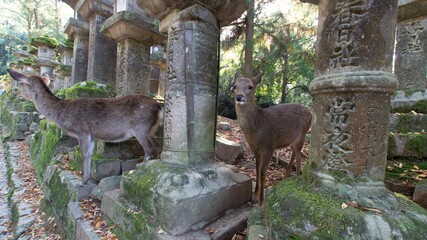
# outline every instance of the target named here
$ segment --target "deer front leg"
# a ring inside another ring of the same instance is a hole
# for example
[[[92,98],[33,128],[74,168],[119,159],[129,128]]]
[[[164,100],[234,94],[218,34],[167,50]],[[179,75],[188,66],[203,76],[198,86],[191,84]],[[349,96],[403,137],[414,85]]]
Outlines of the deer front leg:
[[[294,162],[296,157],[296,153],[295,149],[292,148],[291,147],[292,151],[291,159],[288,165],[284,176],[285,178],[290,176],[291,173],[293,168]]]
[[[260,175],[261,173],[261,184],[259,196],[259,201],[258,203],[260,207],[262,207],[264,206],[264,202],[265,196],[264,191],[266,180],[267,172],[269,164],[270,161],[272,156],[272,152],[268,152],[264,154],[263,154],[261,158],[262,159],[261,168]]]
[[[261,184],[261,170],[262,160],[260,154],[259,154],[255,152],[256,164],[256,182],[255,191],[253,199],[254,200],[257,202],[261,201],[260,200]]]
[[[94,148],[94,140],[89,136],[83,136],[85,137],[81,137],[78,139],[81,150],[83,157],[83,163],[82,176],[83,174],[82,180],[82,184],[86,184],[90,178],[91,162],[91,158]]]

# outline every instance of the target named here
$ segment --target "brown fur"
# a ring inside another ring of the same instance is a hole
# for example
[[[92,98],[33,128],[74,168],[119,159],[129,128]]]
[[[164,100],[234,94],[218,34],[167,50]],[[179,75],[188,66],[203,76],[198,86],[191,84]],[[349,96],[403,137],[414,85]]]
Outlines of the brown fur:
[[[255,100],[255,94],[257,85],[261,79],[262,74],[252,79],[247,78],[243,78],[236,74],[234,86],[235,103],[238,122],[244,134],[247,141],[255,155],[257,174],[256,181],[255,198],[262,207],[264,203],[264,189],[267,169],[271,158],[275,150],[290,146],[292,153],[290,163],[285,173],[285,176],[290,176],[295,159],[296,163],[297,174],[299,175],[301,171],[301,150],[305,140],[305,136],[310,128],[311,122],[311,114],[309,110],[303,106],[297,103],[285,104],[281,104],[267,108],[261,108],[256,105]]]
[[[110,142],[116,142],[123,141],[131,137],[135,136],[144,149],[145,154],[144,159],[148,160],[151,156],[158,157],[161,150],[161,146],[153,136],[159,126],[161,113],[161,106],[155,101],[148,97],[140,95],[133,95],[115,98],[93,99],[95,98],[80,98],[69,100],[62,100],[53,95],[49,88],[45,85],[45,79],[39,76],[29,76],[9,69],[8,71],[12,78],[20,83],[21,94],[25,99],[33,101],[38,111],[50,120],[54,121],[59,127],[70,135],[78,139],[82,152],[84,160],[83,165],[83,182],[86,183],[90,176],[90,165],[95,139],[104,140]]]

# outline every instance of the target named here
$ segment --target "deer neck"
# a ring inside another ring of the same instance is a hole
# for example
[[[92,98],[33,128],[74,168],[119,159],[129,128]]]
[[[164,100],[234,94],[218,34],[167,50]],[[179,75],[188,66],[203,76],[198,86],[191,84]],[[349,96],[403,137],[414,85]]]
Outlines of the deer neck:
[[[55,96],[49,91],[43,88],[42,88],[37,92],[36,92],[33,98],[33,101],[37,110],[46,117],[46,118],[55,122],[57,122],[58,114],[58,113],[62,108],[60,103],[64,101]]]
[[[260,108],[254,103],[246,103],[242,105],[240,104],[236,104],[236,109],[237,119],[239,123],[239,124],[243,130],[247,128],[251,128],[251,126],[256,125],[258,116],[258,111]]]

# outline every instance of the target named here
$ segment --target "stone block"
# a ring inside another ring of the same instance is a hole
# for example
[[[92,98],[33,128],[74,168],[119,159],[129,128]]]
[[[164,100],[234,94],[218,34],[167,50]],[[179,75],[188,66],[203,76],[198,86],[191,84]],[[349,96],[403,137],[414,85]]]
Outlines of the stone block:
[[[139,159],[122,160],[121,162],[121,166],[122,172],[126,172],[132,170],[134,170],[136,167],[136,165],[143,162],[143,158],[137,158]]]
[[[423,132],[427,130],[427,114],[418,114],[414,112],[412,112],[408,114],[391,114],[390,117],[390,124],[389,129],[390,131],[395,133],[404,132]]]
[[[401,134],[391,133],[388,137],[388,158],[395,157],[408,157],[427,158],[427,148],[424,146],[427,146],[427,134],[423,133],[422,134],[418,133],[405,133]]]
[[[92,179],[98,182],[102,180],[101,179],[112,176],[119,175],[121,174],[121,161],[117,159],[113,159],[115,160],[92,160],[91,169],[91,179]]]
[[[99,235],[94,232],[92,227],[89,222],[84,219],[79,219],[81,220],[77,220],[76,228],[75,239],[84,240],[98,240],[100,239]]]
[[[94,187],[91,193],[91,195],[92,197],[102,201],[102,198],[105,192],[110,191],[114,189],[118,189],[120,184],[121,178],[121,176],[113,176],[104,178],[99,182],[98,186]]]
[[[423,180],[425,181],[421,181],[416,184],[413,196],[413,200],[420,205],[425,208],[427,208],[427,180]]]
[[[135,138],[132,138],[122,142],[111,143],[113,142],[107,142],[99,140],[96,141],[96,145],[95,149],[94,154],[104,158],[132,159],[138,158],[144,155],[144,151],[142,147],[139,143]]]
[[[172,235],[181,235],[192,230],[196,230],[202,228],[222,215],[227,211],[231,209],[237,208],[251,199],[252,189],[251,179],[245,175],[235,173],[227,167],[215,164],[210,164],[198,166],[191,166],[179,164],[173,164],[165,161],[153,160],[141,164],[137,169],[130,174],[123,176],[122,184],[122,188],[124,198],[133,203],[144,212],[148,214],[155,214],[156,218],[165,230]],[[157,209],[163,209],[159,212]]]
[[[231,130],[231,127],[229,123],[227,122],[218,122],[217,125],[218,129],[223,130]]]
[[[242,146],[238,143],[231,141],[221,137],[217,137],[216,140],[216,145],[215,154],[217,158],[224,162],[228,164],[237,164],[243,157],[244,150]]]

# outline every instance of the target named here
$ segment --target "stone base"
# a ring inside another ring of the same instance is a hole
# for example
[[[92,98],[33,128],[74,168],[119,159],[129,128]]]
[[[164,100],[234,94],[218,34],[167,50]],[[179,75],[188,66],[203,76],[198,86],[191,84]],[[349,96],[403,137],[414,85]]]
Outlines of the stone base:
[[[401,195],[394,194],[385,189],[382,183],[374,182],[352,182],[349,178],[337,180],[331,176],[323,174],[319,177],[306,172],[299,178],[294,177],[282,181],[271,190],[268,194],[266,210],[253,212],[250,219],[262,219],[262,221],[250,221],[249,231],[251,235],[258,234],[256,230],[261,231],[267,229],[260,227],[260,222],[269,224],[266,239],[424,239],[427,235],[427,211]],[[255,239],[253,235],[247,239]]]
[[[388,153],[387,158],[405,158],[409,157],[420,158],[427,158],[427,150],[425,146],[427,146],[427,134],[423,133],[422,134],[418,133],[414,133],[404,133],[400,134],[396,133],[390,133],[388,137]]]
[[[251,178],[232,171],[227,167],[215,164],[196,166],[178,165],[158,160],[141,163],[136,170],[124,175],[121,184],[121,195],[109,192],[104,195],[101,207],[101,211],[117,225],[122,226],[124,232],[140,235],[142,240],[149,236],[153,237],[160,231],[144,227],[149,225],[160,227],[165,234],[170,235],[170,239],[181,239],[173,237],[202,229],[222,216],[232,209],[236,209],[247,203],[251,199],[252,187]]]

